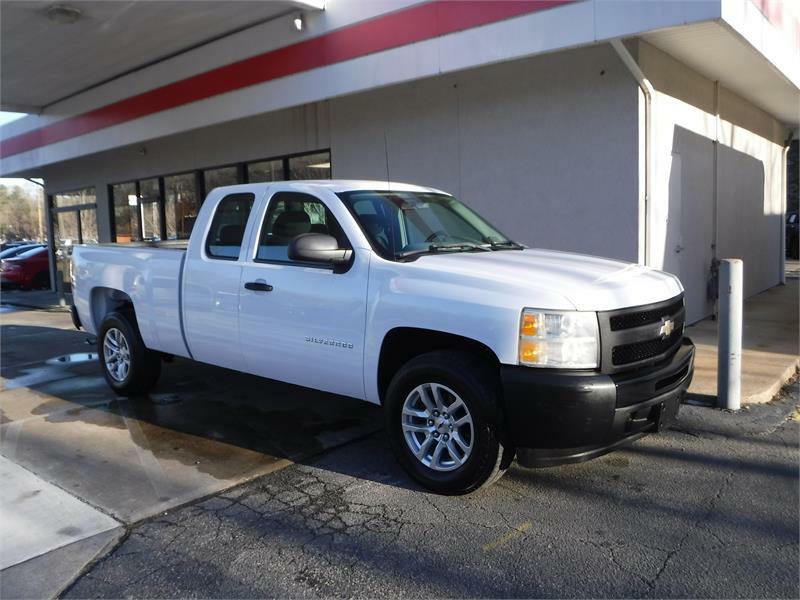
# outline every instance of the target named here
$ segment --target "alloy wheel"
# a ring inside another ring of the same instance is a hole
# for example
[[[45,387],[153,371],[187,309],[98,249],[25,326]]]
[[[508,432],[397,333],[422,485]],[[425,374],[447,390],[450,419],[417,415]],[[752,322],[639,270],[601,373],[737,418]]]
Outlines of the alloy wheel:
[[[466,404],[456,392],[446,386],[436,383],[424,383],[416,387],[409,393],[404,402],[401,415],[404,438],[413,455],[424,465],[436,471],[445,472],[452,471],[462,466],[468,459],[472,451],[474,440],[474,429],[472,417]]]

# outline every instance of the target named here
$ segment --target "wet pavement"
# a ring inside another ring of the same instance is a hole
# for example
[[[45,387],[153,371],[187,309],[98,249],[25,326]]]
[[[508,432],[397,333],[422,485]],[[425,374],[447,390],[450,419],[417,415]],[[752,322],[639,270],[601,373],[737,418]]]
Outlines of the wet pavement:
[[[629,448],[583,464],[532,471],[513,466],[493,487],[467,497],[441,497],[420,491],[396,466],[380,434],[342,447],[308,464],[298,464],[202,501],[136,525],[119,547],[85,574],[65,593],[67,598],[163,597],[498,597],[798,598],[798,399],[796,386],[778,401],[735,414],[704,408],[684,406],[676,429],[642,439]]]
[[[320,393],[180,359],[164,366],[160,382],[150,397],[118,398],[110,391],[100,372],[91,335],[73,330],[68,314],[3,308],[2,318],[2,391],[0,395],[0,454],[17,465],[123,523],[131,523],[279,469],[377,430],[379,409],[362,402]]]

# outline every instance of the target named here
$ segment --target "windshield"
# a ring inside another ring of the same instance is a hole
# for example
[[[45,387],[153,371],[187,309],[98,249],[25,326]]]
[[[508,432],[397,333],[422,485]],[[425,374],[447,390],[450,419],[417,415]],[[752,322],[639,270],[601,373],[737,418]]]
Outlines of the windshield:
[[[17,259],[23,260],[42,253],[46,252],[46,248],[42,247],[38,247],[31,249],[29,249],[15,256],[14,258]]]
[[[13,257],[28,251],[34,248],[41,247],[38,245],[25,245],[12,247],[0,252],[0,259],[9,258]]]
[[[450,195],[420,192],[398,192],[370,190],[343,192],[338,195],[356,218],[376,251],[383,257],[390,260],[400,260],[434,252],[457,252],[520,249],[519,245],[513,242],[469,208]]]

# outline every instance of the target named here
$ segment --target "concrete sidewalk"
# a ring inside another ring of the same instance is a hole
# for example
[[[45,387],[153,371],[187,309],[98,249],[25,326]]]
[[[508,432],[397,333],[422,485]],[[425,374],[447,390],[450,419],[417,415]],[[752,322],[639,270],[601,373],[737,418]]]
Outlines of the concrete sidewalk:
[[[769,402],[795,373],[800,365],[798,354],[798,343],[799,279],[789,271],[785,285],[778,285],[744,301],[742,372],[742,404]],[[685,333],[695,342],[697,349],[694,380],[688,392],[697,399],[716,403],[717,389],[717,322],[708,318],[687,328]]]
[[[72,297],[70,293],[65,294],[65,301],[62,305],[57,292],[46,290],[32,290],[28,291],[16,290],[3,290],[0,294],[0,304],[41,310],[62,311],[69,312],[69,307],[72,303]]]

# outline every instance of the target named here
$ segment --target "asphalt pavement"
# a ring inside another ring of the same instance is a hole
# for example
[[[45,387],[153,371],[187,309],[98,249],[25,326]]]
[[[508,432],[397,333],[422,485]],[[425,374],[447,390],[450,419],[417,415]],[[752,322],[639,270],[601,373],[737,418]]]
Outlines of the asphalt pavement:
[[[155,392],[145,398],[116,398],[99,375],[90,335],[72,330],[67,313],[2,308],[2,362],[0,376],[0,598],[81,597],[364,597],[385,596],[500,597],[699,597],[798,598],[798,585],[798,383],[788,386],[778,400],[734,413],[684,405],[675,428],[640,440],[628,448],[584,464],[532,471],[515,466],[493,487],[467,497],[437,497],[418,488],[399,469],[378,429],[380,409],[359,402],[182,360],[167,364]]]
[[[650,436],[625,449],[585,464],[529,471],[515,466],[494,487],[467,497],[439,497],[418,489],[396,466],[380,433],[343,446],[312,462],[299,463],[214,496],[134,525],[116,549],[91,567],[64,595],[69,598],[120,597],[575,597],[798,598],[798,387],[795,381],[775,401],[733,413],[684,405],[677,426],[661,435]]]

